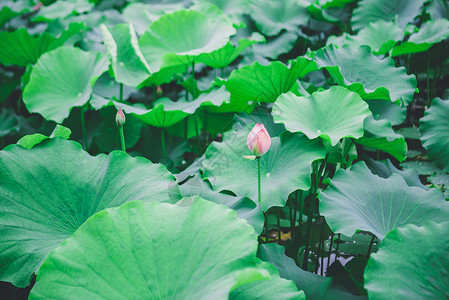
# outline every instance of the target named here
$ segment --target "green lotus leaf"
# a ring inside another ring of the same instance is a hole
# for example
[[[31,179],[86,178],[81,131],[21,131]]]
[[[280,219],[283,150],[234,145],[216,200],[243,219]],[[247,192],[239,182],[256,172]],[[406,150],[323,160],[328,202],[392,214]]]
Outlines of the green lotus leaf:
[[[338,285],[338,281],[330,277],[325,277],[303,270],[297,266],[293,259],[285,255],[284,247],[271,243],[269,244],[263,244],[259,246],[258,255],[262,260],[270,263],[276,267],[281,277],[287,279],[293,280],[298,288],[299,289],[304,291],[307,299],[332,300],[338,300],[367,299],[367,297],[361,296],[353,296],[345,287]]]
[[[101,28],[103,37],[111,63],[112,68],[116,81],[131,86],[137,86],[151,75],[150,67],[140,51],[136,34],[132,24],[121,24],[109,29],[102,23]]]
[[[434,20],[430,20],[424,23],[423,24],[418,32],[411,35],[409,39],[405,42],[397,46],[393,49],[392,56],[396,56],[401,55],[427,51],[429,49],[435,44],[440,42],[449,38],[449,20],[445,19],[438,19]]]
[[[389,57],[383,59],[379,59],[371,53],[370,47],[364,46],[357,48],[346,46],[337,49],[332,45],[316,51],[314,58],[319,68],[325,68],[339,85],[348,87],[352,91],[358,92],[363,99],[383,99],[408,105],[413,101],[413,97],[417,84],[415,75],[408,75],[404,67],[396,68],[393,59]]]
[[[60,138],[46,140],[29,150],[16,145],[10,145],[0,152],[0,222],[2,226],[2,235],[0,239],[0,280],[11,282],[17,287],[28,286],[31,275],[36,272],[48,253],[69,237],[92,215],[105,208],[117,206],[131,200],[156,201],[168,201],[173,202],[179,200],[179,190],[173,177],[164,166],[154,164],[143,158],[133,158],[120,151],[115,151],[108,155],[101,154],[94,157],[83,151],[80,144]]]
[[[273,137],[271,147],[267,153],[260,158],[261,168],[261,188],[262,200],[261,207],[264,212],[273,206],[284,206],[289,194],[298,189],[307,190],[310,186],[311,165],[313,161],[324,158],[325,154],[324,148],[319,140],[310,140],[302,134],[293,134],[286,132],[281,138]],[[204,175],[210,182],[214,190],[218,191],[229,190],[233,192],[238,196],[246,196],[258,204],[257,180],[258,176],[258,161],[245,159],[242,155],[252,155],[247,146],[247,138],[252,126],[247,126],[238,132],[232,131],[224,134],[223,143],[213,142],[206,151],[206,160],[202,163]]]
[[[403,29],[393,22],[387,22],[383,20],[378,20],[380,21],[370,23],[366,26],[361,29],[356,35],[347,35],[339,42],[338,46],[349,45],[352,47],[356,48],[362,45],[366,45],[371,47],[373,54],[377,55],[381,54],[384,55],[390,52],[396,44],[398,42],[403,39]],[[330,44],[329,40],[326,44]]]
[[[289,299],[302,300],[306,299],[304,291],[299,292],[294,282],[280,277],[277,269],[268,263],[263,263],[262,265],[269,270],[272,277],[270,280],[258,280],[238,287],[230,292],[229,299],[234,300],[261,299],[281,299],[285,300]]]
[[[307,12],[312,16],[312,20],[316,20],[320,22],[335,23],[337,23],[341,21],[337,16],[332,15],[318,3],[310,3],[307,7]]]
[[[421,14],[425,0],[418,0],[411,2],[407,0],[360,0],[358,6],[354,11],[351,19],[352,29],[358,31],[370,23],[380,20],[391,21],[395,22],[403,28],[409,23],[412,23],[415,18]]]
[[[36,36],[29,34],[26,28],[21,28],[15,31],[11,32],[6,31],[0,32],[0,40],[2,40],[2,47],[0,47],[0,63],[6,65],[10,65],[10,64],[24,67],[30,64],[35,64],[41,55],[46,52],[50,51],[64,44],[74,35],[80,32],[85,27],[79,23],[71,23],[66,31],[63,32],[59,38],[57,38],[50,34],[46,33]]]
[[[358,230],[369,231],[381,240],[392,230],[410,224],[420,225],[429,220],[441,222],[449,219],[449,207],[440,191],[435,189],[425,190],[418,187],[410,187],[400,175],[394,174],[386,179],[382,178],[371,173],[364,162],[360,162],[353,165],[350,170],[339,170],[331,181],[329,186],[320,196],[320,211],[325,217],[327,222],[334,232],[339,232],[351,237]]]
[[[122,15],[125,20],[133,25],[136,31],[139,35],[143,35],[144,33],[151,24],[158,19],[164,14],[172,13],[185,7],[180,3],[158,3],[160,4],[146,3],[134,2],[127,5],[123,11]]]
[[[156,72],[165,67],[194,63],[195,58],[201,54],[205,53],[209,53],[224,47],[229,41],[230,37],[236,33],[235,28],[223,18],[212,18],[200,12],[192,10],[180,10],[173,13],[164,15],[150,25],[148,29],[139,40],[139,45],[144,56],[149,63],[152,71]]]
[[[449,19],[449,2],[448,4],[446,0],[431,0],[429,6],[426,7],[426,11],[430,14],[432,20],[433,19],[437,19],[444,18]]]
[[[42,6],[36,16],[32,17],[34,22],[50,22],[57,19],[63,19],[73,14],[80,14],[85,12],[89,12],[93,7],[95,5],[88,0],[77,0],[73,1],[65,0],[58,0],[48,6]]]
[[[258,54],[265,57],[275,60],[282,54],[287,53],[292,50],[295,44],[298,39],[298,35],[294,32],[282,32],[279,36],[270,39],[264,43],[258,44],[253,44],[253,49],[254,53]]]
[[[200,55],[197,59],[198,62],[201,62],[211,67],[216,68],[223,68],[227,66],[233,62],[246,48],[256,43],[264,42],[265,38],[261,35],[257,33],[253,33],[249,38],[239,40],[238,46],[234,46],[230,41],[223,47],[210,53],[204,53]]]
[[[390,100],[370,99],[365,99],[369,106],[369,108],[372,113],[375,120],[386,120],[390,121],[393,126],[402,124],[405,121],[407,113],[407,107],[403,106],[399,106],[395,103],[391,102]]]
[[[290,132],[303,132],[310,140],[319,137],[330,142],[332,146],[336,145],[341,138],[346,137],[360,138],[363,134],[363,122],[366,117],[371,115],[367,104],[362,100],[358,94],[350,91],[344,87],[334,86],[329,89],[321,92],[315,92],[309,97],[298,97],[291,92],[281,95],[275,103],[273,109],[273,118],[276,123],[283,123]]]
[[[436,98],[432,102],[432,106],[424,112],[424,117],[420,119],[420,130],[422,134],[421,140],[423,145],[427,152],[427,156],[439,167],[449,172],[449,140],[446,138],[449,131],[449,121],[447,117],[449,113],[449,101]]]
[[[7,4],[0,4],[0,27],[2,27],[8,22],[18,16],[20,13],[12,9],[8,6],[5,5]],[[9,5],[11,4],[9,3],[8,3]]]
[[[371,255],[365,270],[365,285],[370,299],[415,299],[419,300],[432,299],[449,299],[449,276],[449,226],[449,222],[440,223],[428,222],[418,227],[412,224],[392,231],[384,238],[379,247],[379,251]]]
[[[68,128],[61,125],[57,124],[55,128],[50,136],[46,136],[42,134],[38,133],[37,133],[30,135],[23,136],[22,138],[17,141],[17,145],[19,145],[27,149],[30,149],[44,140],[50,138],[57,137],[61,137],[65,139],[69,139],[71,134],[71,130]]]
[[[310,61],[305,58],[300,57],[295,61],[288,67],[279,61],[275,61],[266,66],[264,66],[257,62],[247,66],[238,69],[232,72],[229,78],[225,83],[226,88],[231,94],[231,102],[249,103],[247,101],[268,102],[274,102],[283,93],[290,91],[299,77],[302,77],[316,69],[315,63]]]
[[[87,299],[115,299],[119,298],[136,299],[142,298],[151,299],[228,299],[230,290],[251,282],[271,278],[269,271],[263,267],[259,267],[256,259],[257,241],[254,231],[246,222],[237,218],[235,212],[225,207],[196,197],[182,201],[179,205],[133,201],[116,208],[105,210],[96,214],[84,223],[74,235],[51,253],[41,267],[35,285],[30,294],[30,299],[42,298]]]
[[[229,94],[223,86],[210,92],[201,94],[198,98],[190,102],[183,99],[175,102],[166,97],[161,98],[155,101],[153,109],[146,109],[142,104],[132,105],[106,99],[94,94],[90,103],[97,110],[103,107],[113,105],[117,107],[121,107],[125,113],[132,114],[145,123],[158,127],[168,127],[173,125],[184,119],[188,116],[194,114],[196,110],[202,107],[206,108],[211,107],[218,107],[225,103],[229,98]]]
[[[191,178],[180,186],[181,193],[183,197],[199,196],[204,199],[219,204],[224,205],[236,211],[240,219],[246,219],[250,225],[252,225],[256,233],[257,234],[261,234],[264,224],[264,217],[260,207],[247,197],[237,197],[222,193],[213,190],[209,182],[203,180],[198,172],[193,178]]]
[[[70,111],[73,107],[81,106],[88,102],[92,92],[92,87],[96,80],[108,67],[108,63],[104,54],[100,53],[85,52],[77,48],[63,46],[42,55],[33,69],[31,75],[29,83],[27,84],[23,93],[23,100],[27,108],[31,112],[35,112],[40,114],[47,120],[52,120],[60,124],[69,115]]]
[[[290,31],[297,31],[299,26],[300,25],[304,25],[308,23],[310,18],[305,6],[300,3],[300,2],[292,0],[278,1],[263,0],[261,1],[251,1],[250,6],[251,16],[255,21],[258,28],[263,34],[270,36],[276,35],[283,30]]]
[[[390,154],[398,160],[403,161],[405,160],[408,148],[405,139],[402,135],[396,134],[393,130],[391,126],[391,122],[387,120],[374,120],[372,116],[365,119],[364,124],[365,134],[360,138],[356,140],[357,143],[368,147],[381,150]]]

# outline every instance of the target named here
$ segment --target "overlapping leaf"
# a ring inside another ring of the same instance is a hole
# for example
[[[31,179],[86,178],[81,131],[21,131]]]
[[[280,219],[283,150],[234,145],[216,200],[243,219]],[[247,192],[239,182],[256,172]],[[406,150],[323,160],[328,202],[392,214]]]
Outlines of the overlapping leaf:
[[[365,118],[371,114],[366,103],[360,97],[357,93],[354,93],[343,87],[335,86],[328,90],[321,92],[315,92],[309,97],[298,97],[291,93],[281,95],[275,103],[273,110],[273,117],[275,122],[284,124],[289,131],[294,132],[303,132],[310,139],[320,137],[328,141],[334,146],[342,137],[353,137],[357,138],[363,136],[363,122]]]
[[[31,74],[30,80],[23,93],[23,100],[29,111],[41,114],[45,119],[54,121],[60,123],[69,116],[70,110],[74,107],[81,106],[88,102],[92,92],[92,87],[96,80],[108,67],[108,63],[104,54],[100,53],[85,52],[77,48],[66,47],[64,46],[52,51],[44,54],[38,61]]]
[[[388,57],[380,59],[373,55],[370,48],[366,46],[362,46],[358,48],[353,48],[346,46],[337,49],[332,45],[317,51],[313,58],[316,62],[319,68],[326,68],[336,82],[340,85],[348,87],[350,90],[359,93],[363,99],[383,99],[407,105],[413,101],[413,97],[417,84],[415,75],[408,75],[404,67],[396,68],[393,59]]]
[[[449,220],[449,206],[440,191],[435,189],[425,190],[418,187],[410,187],[400,175],[394,174],[386,180],[373,174],[362,161],[352,166],[350,170],[340,170],[334,177],[329,186],[320,196],[320,212],[325,216],[328,223],[334,232],[340,232],[351,237],[357,230],[369,231],[382,240],[391,230],[411,224],[421,225],[430,219],[439,222]]]
[[[420,226],[410,225],[396,229],[389,233],[380,244],[378,252],[373,254],[368,262],[365,272],[365,285],[370,299],[423,299],[449,299],[449,275],[449,222],[439,223],[429,222]]]
[[[120,151],[112,152],[108,157],[104,154],[94,157],[83,151],[78,143],[57,138],[47,140],[29,150],[12,144],[0,152],[0,222],[2,226],[2,235],[0,239],[0,255],[2,263],[0,267],[0,280],[12,282],[16,286],[23,287],[28,285],[31,275],[36,271],[49,252],[72,235],[85,220],[95,213],[105,208],[117,206],[131,200],[156,201],[177,201],[179,197],[179,190],[172,175],[163,166],[154,164],[143,158],[133,158]]]

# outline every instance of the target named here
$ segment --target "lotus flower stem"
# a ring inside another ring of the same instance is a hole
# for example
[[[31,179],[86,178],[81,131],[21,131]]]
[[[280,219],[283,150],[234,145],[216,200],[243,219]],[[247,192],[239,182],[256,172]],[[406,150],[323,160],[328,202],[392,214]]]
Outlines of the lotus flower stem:
[[[376,235],[372,234],[372,238],[370,243],[369,245],[368,252],[366,256],[368,258],[369,258],[374,241],[375,237],[375,236]]]
[[[427,67],[426,81],[427,85],[427,107],[430,107],[431,103],[430,98],[430,80],[429,76],[430,70],[430,51],[428,52]]]
[[[330,260],[332,252],[333,242],[334,237],[334,233],[332,231],[330,244],[329,251],[329,255],[327,263],[327,269],[329,269],[330,264]]]
[[[258,163],[258,201],[261,205],[261,166],[260,157],[255,158],[257,159]]]
[[[119,100],[122,101],[123,101],[123,83],[120,83],[120,90],[119,94],[120,92],[119,96]]]
[[[125,144],[124,133],[123,126],[119,126],[119,128],[120,138],[122,151],[126,153],[126,148]]]
[[[81,122],[82,132],[83,144],[86,151],[88,150],[87,140],[86,131],[85,118],[84,114],[86,110],[85,106],[84,105],[81,109]]]
[[[281,208],[279,207],[277,207],[277,226],[278,242],[279,246],[281,243],[281,237],[280,220],[280,212]]]

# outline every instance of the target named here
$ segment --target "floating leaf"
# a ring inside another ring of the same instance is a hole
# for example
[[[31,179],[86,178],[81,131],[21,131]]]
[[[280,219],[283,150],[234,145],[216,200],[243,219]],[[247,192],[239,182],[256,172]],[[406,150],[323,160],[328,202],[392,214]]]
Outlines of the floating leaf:
[[[427,51],[429,49],[435,44],[440,42],[449,38],[449,20],[445,19],[439,19],[435,20],[430,20],[422,24],[421,28],[418,32],[411,35],[409,39],[405,42],[397,46],[393,49],[392,56],[396,56],[401,55]]]
[[[28,286],[31,275],[36,271],[49,252],[73,234],[83,222],[95,213],[105,208],[117,206],[131,200],[156,201],[176,201],[179,197],[179,190],[173,177],[163,166],[154,164],[143,158],[133,158],[120,151],[113,152],[107,156],[103,154],[93,157],[83,151],[78,143],[58,138],[44,141],[30,150],[12,144],[0,152],[0,222],[2,226],[2,236],[0,240],[0,280],[10,282],[19,287]]]
[[[132,25],[130,24],[121,24],[109,29],[102,23],[101,29],[110,60],[113,72],[114,72],[115,80],[126,85],[133,86],[138,86],[143,81],[150,76],[151,72],[150,67],[140,51],[136,34]]]
[[[235,28],[223,18],[219,18],[213,19],[200,12],[192,10],[180,10],[173,13],[164,15],[156,21],[152,23],[148,29],[139,40],[139,45],[144,56],[149,63],[152,71],[156,72],[165,67],[192,63],[196,57],[203,53],[209,53],[219,49],[227,44],[231,35],[236,33]]]
[[[380,20],[390,21],[394,21],[403,28],[409,23],[411,23],[417,16],[421,14],[425,0],[416,0],[411,2],[407,0],[360,0],[358,6],[354,11],[351,19],[352,29],[356,31],[363,28],[370,23]]]
[[[310,139],[320,137],[330,142],[332,146],[336,145],[341,138],[346,137],[352,137],[357,138],[363,136],[363,120],[371,114],[366,103],[360,97],[357,93],[354,93],[343,87],[333,86],[328,90],[321,92],[315,92],[309,97],[297,97],[292,92],[281,95],[275,103],[273,109],[273,117],[275,122],[279,123],[283,123],[290,132],[303,132]]]
[[[278,1],[262,0],[264,1],[253,1],[250,3],[251,15],[260,31],[266,35],[271,36],[277,35],[281,30],[292,31],[297,31],[299,25],[306,25],[309,21],[310,17],[304,5],[297,1],[292,0]]]
[[[254,53],[258,54],[265,57],[275,60],[282,54],[287,53],[292,50],[295,44],[298,39],[298,35],[293,32],[283,32],[278,36],[269,40],[264,43],[258,44],[253,45],[253,49]]]
[[[273,206],[284,206],[289,194],[298,189],[307,190],[310,186],[311,165],[313,161],[324,158],[324,148],[319,140],[310,141],[306,136],[299,134],[291,134],[287,132],[280,138],[273,137],[271,147],[267,153],[260,158],[261,168],[261,185],[262,201],[261,206],[264,211]],[[233,192],[238,196],[246,196],[257,203],[258,199],[257,187],[258,169],[256,161],[245,159],[242,155],[251,155],[246,142],[251,126],[248,126],[238,132],[232,131],[224,134],[223,143],[213,142],[206,151],[206,159],[203,163],[204,176],[209,180],[216,191],[229,190]]]
[[[278,61],[272,62],[266,67],[257,62],[251,65],[240,68],[232,72],[229,78],[225,83],[226,88],[231,94],[231,102],[240,102],[247,103],[248,101],[267,102],[273,102],[283,93],[290,91],[299,77],[302,77],[316,69],[315,64],[304,58],[300,57],[289,67]]]
[[[420,130],[422,134],[421,140],[424,148],[427,150],[428,157],[439,167],[449,172],[449,140],[446,138],[449,131],[449,121],[448,117],[449,111],[449,101],[436,98],[432,102],[432,106],[424,112],[424,117],[420,119]]]
[[[31,74],[30,80],[23,93],[23,100],[29,111],[39,113],[47,120],[52,120],[60,124],[69,115],[70,111],[73,107],[81,106],[88,102],[92,91],[92,87],[96,80],[108,67],[106,57],[101,53],[97,53],[85,52],[79,49],[64,46],[52,51],[44,54],[38,61]]]
[[[320,212],[325,216],[328,223],[334,232],[340,232],[348,236],[352,236],[358,230],[368,231],[374,234],[377,238],[382,239],[392,230],[410,224],[420,225],[429,220],[441,222],[449,219],[449,206],[439,190],[433,189],[427,190],[417,187],[410,187],[400,175],[394,174],[387,179],[374,175],[362,161],[352,166],[350,170],[339,170],[331,181],[329,186],[320,196]]]
[[[326,68],[334,79],[339,85],[348,87],[350,90],[359,93],[363,99],[383,99],[401,103],[409,104],[413,101],[413,97],[417,84],[415,75],[408,75],[404,67],[396,68],[393,59],[389,57],[383,59],[379,59],[371,53],[371,49],[367,46],[362,46],[358,48],[353,48],[346,46],[337,49],[332,45],[317,51],[314,58],[319,68]]]
[[[373,253],[368,262],[365,272],[365,285],[370,299],[449,299],[449,276],[449,229],[449,222],[439,223],[429,222],[420,226],[410,225],[403,228],[398,228],[390,232],[381,243],[377,253]]]
[[[30,299],[41,298],[86,298],[99,297],[104,299],[133,298],[165,299],[169,298],[184,299],[228,299],[230,290],[246,283],[271,278],[269,272],[263,268],[258,268],[256,258],[257,240],[253,230],[246,222],[238,219],[233,211],[197,197],[190,200],[186,199],[179,205],[133,201],[116,208],[109,209],[98,213],[92,217],[68,240],[50,254],[41,267],[35,285],[30,294]]]
[[[74,14],[79,14],[90,11],[94,5],[88,0],[77,0],[73,1],[65,0],[58,0],[48,6],[44,6],[40,8],[38,13],[33,19],[34,22],[50,22],[57,19],[63,19],[68,16]]]

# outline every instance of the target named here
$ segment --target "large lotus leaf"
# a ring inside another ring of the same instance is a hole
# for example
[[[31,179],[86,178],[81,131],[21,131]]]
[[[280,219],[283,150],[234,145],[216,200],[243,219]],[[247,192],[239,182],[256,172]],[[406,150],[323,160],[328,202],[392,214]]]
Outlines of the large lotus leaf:
[[[112,208],[98,213],[85,222],[73,236],[50,254],[41,267],[35,285],[30,294],[30,299],[45,298],[82,299],[169,299],[228,299],[230,290],[243,284],[270,277],[269,271],[263,268],[258,268],[256,259],[257,241],[254,231],[245,221],[237,219],[235,212],[223,206],[198,198],[187,199],[179,205],[133,201],[116,208]]]
[[[98,77],[107,70],[108,66],[107,60],[104,54],[98,53],[85,52],[77,48],[67,47],[63,46],[42,55],[33,69],[29,83],[27,84],[23,93],[23,100],[29,111],[41,114],[45,119],[54,121],[60,123],[69,116],[70,110],[74,107],[83,105],[91,98],[92,87]]]
[[[356,35],[346,35],[343,40],[339,41],[339,45],[349,45],[356,48],[362,45],[366,45],[371,47],[373,54],[377,55],[380,54],[384,55],[388,53],[394,46],[398,41],[402,40],[403,36],[403,30],[396,23],[392,22],[387,22],[383,20],[378,20],[380,21],[370,23],[366,26],[361,29]],[[330,44],[329,40],[327,43]]]
[[[274,265],[282,278],[293,280],[298,288],[299,289],[305,291],[306,299],[329,300],[365,299],[368,297],[360,296],[354,296],[345,288],[337,284],[335,280],[331,277],[325,277],[303,270],[297,266],[293,259],[285,255],[284,247],[272,243],[270,244],[261,244],[258,250],[258,257]]]
[[[230,41],[223,47],[210,53],[204,53],[199,56],[197,60],[199,62],[201,62],[211,67],[216,68],[223,68],[227,66],[233,62],[245,49],[255,43],[265,42],[265,38],[261,35],[257,33],[253,33],[249,38],[239,39],[238,46],[234,46]]]
[[[374,120],[373,117],[367,117],[364,122],[365,133],[362,138],[357,139],[357,143],[368,147],[381,150],[390,154],[398,160],[400,161],[404,161],[408,150],[407,145],[405,138],[401,135],[394,132],[391,126],[391,122],[387,120]]]
[[[180,186],[181,193],[183,197],[189,197],[197,195],[204,199],[226,206],[236,211],[240,219],[246,219],[254,228],[256,234],[261,234],[264,224],[264,217],[259,205],[256,204],[248,198],[244,197],[237,197],[215,191],[214,191],[209,183],[201,178],[199,172]]]
[[[449,3],[445,0],[431,0],[429,5],[430,6],[426,7],[426,11],[430,14],[432,20],[433,19],[437,19],[444,18],[449,19]]]
[[[410,187],[400,175],[394,174],[386,179],[382,178],[371,173],[364,162],[360,162],[352,166],[350,170],[339,170],[334,177],[329,186],[320,196],[320,212],[325,216],[328,223],[334,232],[339,232],[351,237],[357,230],[371,231],[378,239],[383,239],[387,233],[396,228],[411,224],[420,225],[429,220],[441,222],[449,219],[449,205],[439,190],[433,189],[427,190],[417,187]]]
[[[78,143],[58,138],[46,140],[29,150],[16,145],[10,145],[0,152],[0,222],[2,226],[2,234],[0,240],[0,280],[12,282],[16,286],[23,287],[29,284],[30,276],[36,271],[49,252],[73,234],[83,222],[95,213],[105,208],[117,206],[131,200],[156,201],[176,201],[179,197],[179,190],[173,177],[164,166],[154,164],[143,158],[132,158],[119,150],[107,155],[102,154],[94,157],[83,151]]]
[[[449,20],[445,19],[439,19],[435,20],[430,20],[424,23],[418,32],[410,36],[409,40],[395,47],[392,52],[392,56],[396,56],[401,55],[427,51],[429,49],[435,44],[440,42],[449,38]]]
[[[280,96],[276,101],[273,108],[273,117],[275,122],[284,124],[289,131],[294,132],[303,132],[310,139],[320,137],[330,142],[333,146],[337,144],[340,139],[344,137],[352,137],[357,138],[363,136],[363,123],[365,118],[371,114],[366,103],[362,100],[358,94],[350,91],[344,87],[334,86],[329,89],[321,92],[316,92],[308,97],[298,97],[291,92]]]
[[[291,134],[287,132],[281,138],[273,137],[271,147],[267,153],[260,158],[261,168],[261,193],[262,201],[261,206],[264,211],[273,206],[284,206],[289,194],[298,189],[307,190],[310,186],[311,163],[314,161],[325,157],[324,147],[319,140],[310,140],[302,134]],[[250,155],[251,153],[247,146],[247,137],[252,126],[247,126],[238,132],[232,131],[224,134],[223,143],[213,142],[206,151],[206,159],[203,163],[204,176],[209,180],[216,191],[229,190],[233,192],[238,196],[246,196],[257,203],[258,199],[257,181],[258,175],[258,161],[245,159],[242,155]]]
[[[192,10],[180,10],[170,14],[166,14],[151,24],[149,28],[142,36],[139,40],[139,45],[144,56],[149,63],[153,72],[156,72],[165,67],[182,64],[187,64],[193,62],[195,57],[203,53],[209,53],[219,49],[226,45],[229,41],[230,36],[236,33],[235,28],[223,18],[212,18],[200,12]]]
[[[44,33],[38,36],[34,36],[29,33],[26,28],[21,28],[15,31],[11,32],[6,31],[0,32],[0,39],[2,42],[2,47],[0,47],[0,63],[6,65],[10,64],[24,67],[30,64],[35,64],[41,55],[46,52],[50,51],[64,44],[74,35],[81,31],[85,27],[81,24],[77,23],[72,23],[67,30],[63,32],[59,38],[57,38],[50,34]]]
[[[30,149],[44,140],[50,138],[57,137],[61,137],[65,139],[69,139],[71,134],[71,130],[68,128],[61,125],[57,124],[50,136],[42,135],[44,134],[37,133],[30,135],[26,135],[21,138],[17,141],[17,145],[19,145],[27,149]]]
[[[393,59],[389,57],[383,59],[379,59],[371,53],[370,47],[364,46],[357,48],[346,46],[337,49],[332,45],[317,51],[314,58],[319,68],[326,68],[337,83],[359,93],[363,99],[383,99],[408,105],[413,101],[413,97],[417,84],[415,75],[408,75],[405,67],[396,68]]]
[[[378,252],[373,254],[369,260],[365,272],[365,285],[370,299],[415,299],[419,300],[432,299],[449,299],[449,222],[439,223],[429,222],[421,226],[409,225],[403,228],[398,228],[389,233],[380,244]]]
[[[138,45],[137,37],[134,29],[131,24],[121,24],[109,29],[102,23],[101,28],[102,33],[116,81],[131,86],[138,86],[143,81],[150,76],[151,72],[149,65],[143,56]]]
[[[351,21],[352,25],[352,29],[356,31],[364,27],[370,23],[380,20],[393,21],[400,25],[403,29],[408,23],[411,23],[417,16],[421,14],[425,0],[417,0],[413,1],[405,0],[360,0],[358,6],[353,12]]]
[[[317,69],[315,63],[310,61],[305,58],[300,57],[289,67],[278,61],[271,62],[268,66],[264,66],[257,62],[247,66],[238,69],[232,72],[229,78],[225,83],[226,88],[231,94],[231,102],[246,102],[250,101],[267,102],[274,102],[283,93],[290,91],[299,77],[302,77]]]
[[[227,102],[230,93],[223,87],[201,95],[193,101],[179,100],[175,102],[166,97],[161,98],[156,101],[152,109],[147,109],[140,104],[136,105],[125,104],[112,100],[105,99],[96,95],[95,94],[90,102],[95,109],[99,109],[103,107],[113,105],[117,107],[121,107],[126,113],[132,114],[145,123],[158,127],[168,127],[174,125],[188,116],[194,114],[196,110],[202,107],[206,108],[213,107],[218,107]]]
[[[153,22],[160,18],[164,14],[171,13],[184,8],[183,3],[162,3],[158,4],[134,2],[126,6],[122,13],[123,17],[127,22],[132,23],[136,31],[139,35],[143,35],[143,34],[151,24]]]
[[[427,152],[427,156],[439,167],[449,172],[449,141],[448,137],[449,133],[449,121],[448,117],[449,111],[449,101],[436,98],[432,102],[432,106],[424,112],[424,117],[420,119],[420,130],[422,134],[421,140],[423,145]]]
[[[34,22],[50,22],[57,19],[62,19],[70,15],[75,14],[79,14],[90,11],[94,5],[88,0],[58,0],[48,6],[44,6],[40,8],[38,13],[33,19]]]
[[[250,4],[251,16],[255,21],[257,26],[260,30],[260,31],[266,35],[271,36],[277,35],[281,30],[292,31],[297,31],[299,25],[304,25],[308,23],[310,16],[307,12],[306,7],[299,2],[294,0],[276,1],[265,0],[259,1],[252,0]]]

